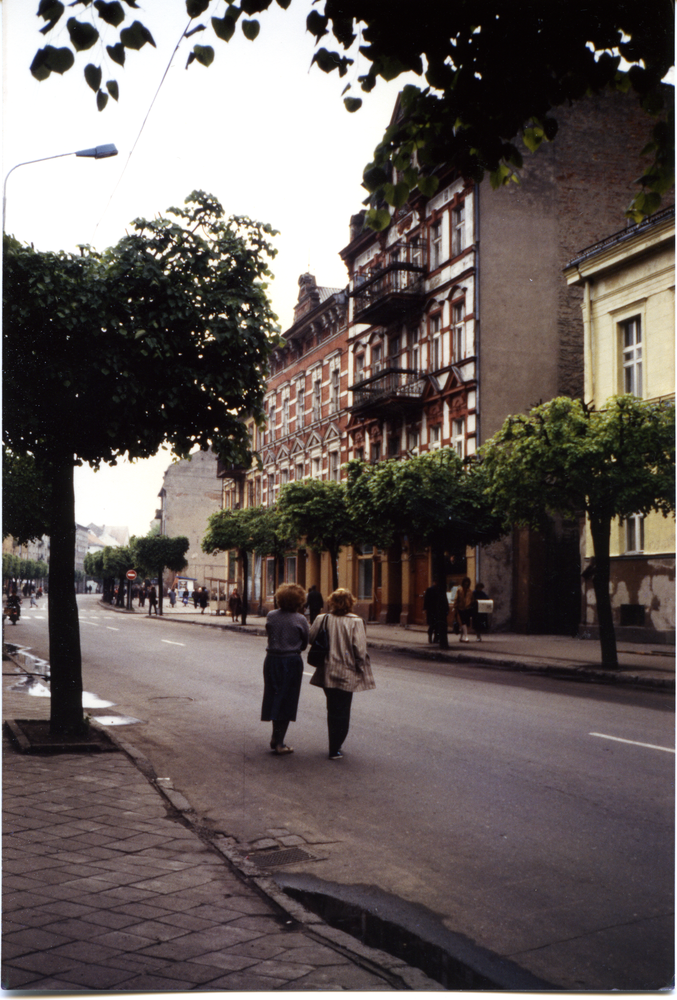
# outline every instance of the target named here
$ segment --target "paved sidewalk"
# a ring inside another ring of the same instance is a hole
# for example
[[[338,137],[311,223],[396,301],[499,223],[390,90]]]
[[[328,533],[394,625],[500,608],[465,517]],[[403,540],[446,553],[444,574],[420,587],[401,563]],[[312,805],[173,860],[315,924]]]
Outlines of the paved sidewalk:
[[[619,669],[612,671],[602,668],[600,661],[600,645],[598,640],[560,636],[489,632],[479,642],[473,634],[470,642],[461,644],[458,636],[448,633],[449,650],[440,650],[438,646],[429,644],[426,627],[416,626],[383,625],[367,623],[368,647],[449,663],[471,663],[481,666],[545,674],[553,677],[675,691],[675,646],[618,642]],[[188,623],[261,635],[265,635],[265,618],[249,614],[246,626],[231,623],[231,618],[208,611],[195,613],[192,607],[169,609],[168,602],[160,621]],[[135,607],[134,614],[144,613]]]
[[[6,990],[47,991],[119,990],[136,992],[306,990],[440,990],[444,988],[401,960],[371,948],[333,928],[289,898],[259,869],[245,861],[237,864],[227,837],[210,845],[190,823],[190,805],[182,796],[155,784],[149,762],[120,740],[118,751],[101,753],[21,754],[3,737],[3,897],[2,988]],[[14,719],[26,713],[26,698],[12,693],[4,680],[3,718]],[[49,700],[36,698],[30,707],[31,719],[48,718]],[[13,667],[5,660],[4,674]]]

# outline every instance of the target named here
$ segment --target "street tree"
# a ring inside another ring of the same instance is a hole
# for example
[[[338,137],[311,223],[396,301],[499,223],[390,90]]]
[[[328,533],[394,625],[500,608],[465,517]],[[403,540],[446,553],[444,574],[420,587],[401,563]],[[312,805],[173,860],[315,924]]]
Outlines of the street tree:
[[[33,455],[29,454],[18,455],[7,449],[3,449],[2,464],[2,517],[3,539],[11,536],[17,544],[24,545],[50,533],[50,494],[49,485],[39,473]]]
[[[107,580],[104,569],[104,559],[103,550],[96,551],[87,553],[84,558],[83,568],[86,576],[91,577],[95,580],[101,582],[102,587],[103,601],[109,600],[109,591],[107,585]]]
[[[612,520],[657,512],[667,517],[675,510],[674,479],[674,403],[651,402],[629,395],[613,397],[599,410],[576,399],[561,396],[531,409],[527,415],[510,416],[498,433],[483,446],[478,457],[487,479],[487,493],[497,514],[505,518],[506,529],[514,525],[540,527],[549,514],[559,514],[574,520],[586,515],[594,553],[594,583],[603,666],[614,669],[618,663],[610,594],[610,543]]]
[[[502,520],[493,513],[485,495],[486,486],[482,467],[464,464],[453,449],[444,448],[403,461],[393,460],[372,464],[354,460],[348,464],[347,488],[351,512],[364,538],[380,548],[389,548],[398,538],[415,539],[430,547],[433,579],[445,577],[447,555],[465,551],[465,547],[492,542],[503,534]],[[441,634],[441,647],[447,647],[446,631]]]
[[[209,517],[207,530],[201,542],[202,550],[207,554],[236,550],[242,569],[243,579],[242,602],[242,624],[246,624],[248,607],[249,554],[257,550],[257,546],[263,546],[264,550],[268,544],[262,532],[262,523],[265,516],[265,507],[249,507],[240,509],[225,509],[215,512]]]
[[[479,182],[489,172],[493,186],[509,182],[523,163],[517,137],[531,152],[554,137],[558,130],[557,109],[604,90],[634,91],[643,109],[656,121],[644,152],[653,159],[638,182],[642,187],[628,211],[636,221],[655,210],[674,183],[674,139],[671,115],[661,83],[674,61],[673,4],[667,0],[648,5],[632,0],[592,4],[577,0],[501,6],[490,0],[458,0],[454,3],[429,3],[414,13],[408,0],[326,0],[311,7],[305,25],[317,42],[313,62],[325,72],[351,78],[343,90],[345,108],[354,113],[363,101],[349,92],[355,82],[367,94],[380,78],[389,82],[406,73],[420,77],[423,86],[406,85],[402,97],[403,118],[387,129],[363,175],[369,203],[367,224],[383,230],[390,222],[390,209],[402,206],[416,187],[427,196],[436,190],[435,166],[446,162],[465,177]],[[138,4],[128,0],[129,12],[119,1],[75,0],[85,11],[65,18],[69,45],[40,47],[33,60],[30,72],[40,81],[84,63],[85,82],[93,90],[99,111],[120,94],[116,66],[124,66],[128,54],[155,43],[149,25],[137,17]],[[254,42],[262,25],[256,16],[269,9],[273,0],[241,0],[222,11],[217,0],[174,0],[174,10],[184,3],[189,20],[183,38],[197,36],[186,62],[209,66],[215,58],[214,40],[229,42],[240,26],[244,38]],[[66,9],[61,0],[41,0],[38,10],[44,36],[62,24]],[[291,0],[276,0],[286,10]]]
[[[42,253],[5,236],[4,269],[4,348],[3,443],[14,456],[33,456],[39,473],[51,487],[49,624],[51,671],[51,729],[56,733],[75,731],[83,726],[80,640],[73,582],[75,535],[73,464],[112,464],[125,454],[131,460],[152,456],[166,443],[177,457],[186,457],[196,447],[213,450],[230,465],[250,461],[245,416],[261,421],[266,360],[277,337],[276,320],[266,295],[268,262],[275,252],[269,243],[272,228],[237,216],[226,220],[221,205],[211,196],[195,191],[185,204],[152,221],[137,219],[126,236],[102,255],[83,247],[81,254]]]
[[[134,560],[134,568],[148,575],[157,575],[158,581],[158,611],[161,616],[163,612],[163,577],[165,569],[178,573],[187,567],[186,553],[190,544],[189,539],[185,536],[167,537],[150,532],[144,537],[134,537],[131,542],[130,547]]]
[[[328,551],[332,574],[332,589],[338,589],[338,557],[341,548],[356,541],[361,537],[359,528],[349,509],[348,494],[344,483],[307,478],[285,484],[281,489],[277,507],[280,514],[287,526],[287,534],[293,539],[304,539],[306,544],[315,551]]]
[[[134,555],[131,546],[106,546],[103,551],[103,569],[105,576],[108,580],[118,580],[118,594],[115,602],[117,607],[123,607],[125,602],[126,573],[134,567]],[[110,597],[113,604],[111,592]]]

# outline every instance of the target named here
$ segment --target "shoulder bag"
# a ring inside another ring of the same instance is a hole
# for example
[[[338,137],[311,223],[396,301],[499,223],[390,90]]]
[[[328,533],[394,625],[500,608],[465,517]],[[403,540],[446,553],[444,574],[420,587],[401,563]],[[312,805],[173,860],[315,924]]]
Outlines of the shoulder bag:
[[[323,667],[330,648],[327,619],[328,615],[324,614],[323,622],[308,651],[307,658],[308,664],[315,667]]]

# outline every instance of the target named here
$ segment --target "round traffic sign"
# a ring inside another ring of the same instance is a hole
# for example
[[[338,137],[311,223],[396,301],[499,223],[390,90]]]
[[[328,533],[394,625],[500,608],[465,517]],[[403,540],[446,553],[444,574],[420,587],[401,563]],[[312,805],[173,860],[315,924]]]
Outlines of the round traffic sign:
[[[126,574],[126,578],[131,581],[135,580],[137,576],[137,575],[136,571],[132,569],[133,570],[128,570]]]

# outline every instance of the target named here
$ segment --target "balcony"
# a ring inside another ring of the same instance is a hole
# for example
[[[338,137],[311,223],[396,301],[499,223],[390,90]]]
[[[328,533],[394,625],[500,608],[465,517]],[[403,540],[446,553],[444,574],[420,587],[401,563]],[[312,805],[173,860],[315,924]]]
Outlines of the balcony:
[[[350,389],[353,393],[353,403],[350,409],[353,414],[374,415],[385,417],[394,416],[415,408],[419,406],[425,383],[425,372],[416,369],[388,367],[354,384]]]
[[[386,324],[417,308],[421,308],[424,302],[423,278],[426,272],[422,247],[415,243],[400,242],[389,249],[383,262],[363,273],[355,276],[350,296],[354,298],[354,321],[359,323]]]

